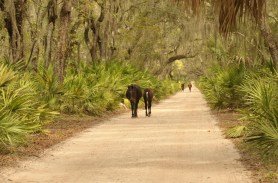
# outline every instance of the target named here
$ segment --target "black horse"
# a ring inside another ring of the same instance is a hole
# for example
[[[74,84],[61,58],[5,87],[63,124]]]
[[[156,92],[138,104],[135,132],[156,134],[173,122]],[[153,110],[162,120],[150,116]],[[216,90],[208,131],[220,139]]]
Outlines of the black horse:
[[[146,88],[143,93],[144,102],[145,104],[146,116],[150,117],[151,115],[151,110],[153,95],[153,91],[151,89],[147,88]]]
[[[132,84],[133,85],[129,85],[127,90],[126,92],[126,96],[129,100],[131,104],[132,113],[132,117],[138,117],[137,114],[138,105],[139,101],[142,96],[142,92],[140,87],[138,85]]]
[[[183,92],[185,88],[185,84],[183,82],[181,85],[181,89]]]

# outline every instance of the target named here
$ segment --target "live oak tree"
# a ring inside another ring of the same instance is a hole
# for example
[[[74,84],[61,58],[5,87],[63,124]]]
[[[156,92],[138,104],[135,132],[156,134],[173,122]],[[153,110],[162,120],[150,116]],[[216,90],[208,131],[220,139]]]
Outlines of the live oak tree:
[[[23,61],[26,68],[33,69],[42,64],[44,68],[53,68],[61,83],[66,73],[68,63],[92,62],[96,63],[105,62],[112,59],[131,62],[139,67],[147,69],[156,75],[165,76],[172,72],[176,61],[183,60],[185,64],[194,65],[193,62],[205,64],[209,64],[211,58],[216,56],[218,61],[225,60],[224,57],[229,56],[231,60],[244,60],[249,63],[257,59],[265,63],[269,57],[277,64],[277,25],[277,0],[244,0],[240,1],[232,0],[145,0],[72,0],[68,1],[60,0],[35,0],[31,1],[21,0],[0,0],[0,42],[3,47],[0,51],[0,58],[6,58],[12,63]],[[227,37],[222,38],[219,33]]]

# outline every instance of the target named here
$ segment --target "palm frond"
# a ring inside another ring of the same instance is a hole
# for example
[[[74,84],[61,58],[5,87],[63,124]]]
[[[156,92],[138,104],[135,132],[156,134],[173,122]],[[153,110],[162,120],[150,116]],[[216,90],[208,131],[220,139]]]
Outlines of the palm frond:
[[[248,129],[246,126],[240,125],[241,126],[236,126],[230,129],[226,132],[227,137],[234,138],[242,137],[246,132]]]

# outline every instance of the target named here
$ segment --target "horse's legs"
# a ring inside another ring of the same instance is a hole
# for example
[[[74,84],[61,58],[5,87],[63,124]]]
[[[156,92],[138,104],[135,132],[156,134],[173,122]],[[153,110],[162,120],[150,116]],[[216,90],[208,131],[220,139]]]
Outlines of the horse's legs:
[[[148,108],[149,112],[148,110],[148,115],[150,118],[151,114],[151,111],[152,101],[148,101]]]
[[[138,105],[139,101],[136,101],[135,106],[135,110],[134,108],[135,112],[135,117],[138,117],[137,114]]]
[[[145,106],[145,111],[147,117],[148,115],[148,109],[147,100],[144,100]]]
[[[134,102],[131,102],[131,104],[132,116],[132,117],[136,116],[134,114]]]

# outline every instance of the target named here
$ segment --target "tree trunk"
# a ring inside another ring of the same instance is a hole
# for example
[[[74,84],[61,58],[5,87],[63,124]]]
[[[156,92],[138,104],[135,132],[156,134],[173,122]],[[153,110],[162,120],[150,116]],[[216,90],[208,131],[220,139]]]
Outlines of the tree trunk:
[[[1,2],[1,10],[4,11],[5,15],[5,26],[8,32],[9,36],[10,47],[12,55],[12,59],[11,57],[12,62],[16,62],[24,58],[23,49],[23,25],[25,6],[26,0],[19,0],[15,2],[12,0],[6,0]]]
[[[91,29],[93,33],[93,44],[91,50],[91,55],[93,60],[97,60],[98,58],[97,53],[98,45],[99,29],[100,25],[99,27],[99,23],[97,20],[96,23],[92,21],[91,28]]]
[[[63,0],[63,3],[62,8],[60,14],[60,24],[58,34],[58,38],[57,53],[55,63],[55,72],[58,76],[60,84],[61,83],[63,83],[65,71],[67,55],[68,55],[68,49],[69,41],[68,36],[69,38],[70,17],[72,4],[71,5],[71,0]]]
[[[92,44],[89,37],[90,27],[91,27],[90,24],[92,22],[88,21],[85,23],[84,35],[84,39],[89,51],[91,58],[91,60],[93,60],[92,49]]]
[[[260,20],[259,25],[262,36],[264,37],[265,43],[268,48],[272,59],[274,64],[275,64],[276,70],[278,66],[278,40],[277,36],[273,35],[270,28],[264,20]]]
[[[48,24],[48,28],[46,40],[45,53],[44,60],[45,68],[48,68],[50,63],[51,63],[51,57],[52,43],[53,37],[54,27],[53,23],[49,23],[51,24]]]
[[[104,13],[105,15],[104,8],[105,4],[102,4],[101,6],[100,4],[101,10],[100,18],[99,16],[95,21],[93,17],[87,19],[85,26],[84,35],[85,42],[89,50],[91,57],[92,61],[95,61],[104,57],[104,45],[101,36],[101,23],[103,22],[104,18]],[[91,30],[93,34],[93,38],[94,39],[90,40],[90,30]]]
[[[48,11],[48,28],[46,38],[45,52],[44,59],[45,68],[48,68],[50,63],[51,63],[51,54],[53,42],[53,33],[55,29],[55,23],[58,16],[57,15],[57,0],[50,0],[47,7],[48,8],[47,13]]]

